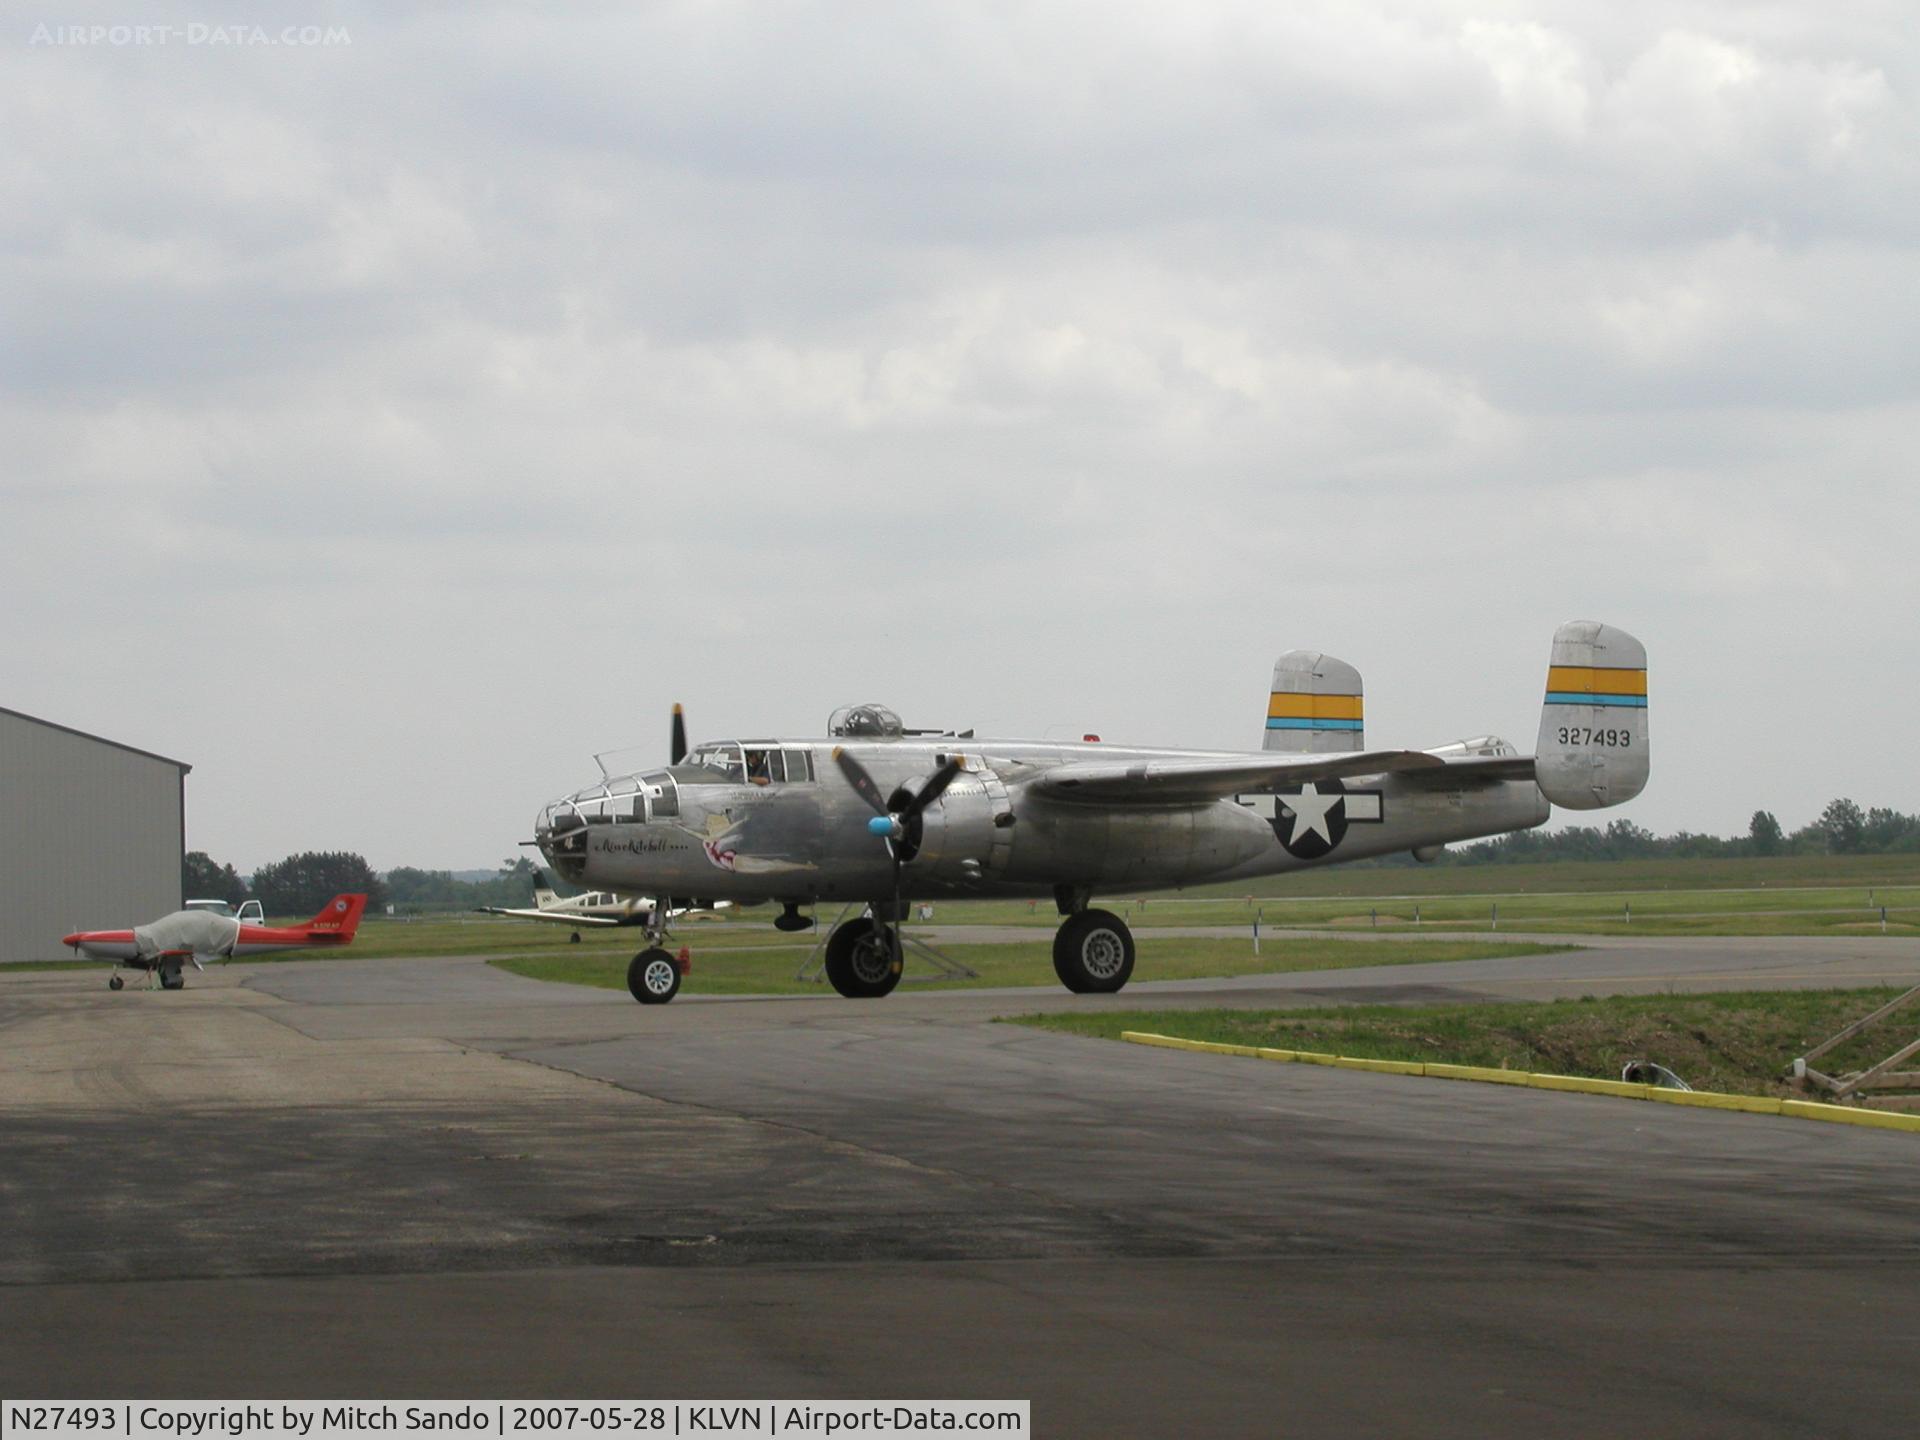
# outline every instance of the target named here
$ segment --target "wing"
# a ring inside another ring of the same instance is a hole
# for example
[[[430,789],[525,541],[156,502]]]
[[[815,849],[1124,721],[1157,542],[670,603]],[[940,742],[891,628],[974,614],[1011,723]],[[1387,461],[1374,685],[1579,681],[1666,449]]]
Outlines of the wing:
[[[522,909],[491,907],[481,907],[479,912],[576,926],[617,926],[619,922],[615,919],[605,917],[571,914],[533,909]]]
[[[1068,764],[1046,771],[1028,783],[1037,792],[1057,798],[1100,803],[1197,803],[1248,793],[1262,793],[1318,780],[1390,773],[1404,775],[1454,768],[1445,760],[1425,752],[1396,750],[1331,754],[1276,753],[1241,758]]]

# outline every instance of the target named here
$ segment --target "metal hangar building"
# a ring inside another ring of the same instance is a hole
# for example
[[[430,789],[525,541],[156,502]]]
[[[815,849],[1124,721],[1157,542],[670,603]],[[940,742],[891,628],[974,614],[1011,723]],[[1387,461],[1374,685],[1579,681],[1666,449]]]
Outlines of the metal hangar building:
[[[59,941],[74,929],[137,926],[181,907],[184,846],[184,787],[189,765],[0,706],[0,962],[71,958]]]

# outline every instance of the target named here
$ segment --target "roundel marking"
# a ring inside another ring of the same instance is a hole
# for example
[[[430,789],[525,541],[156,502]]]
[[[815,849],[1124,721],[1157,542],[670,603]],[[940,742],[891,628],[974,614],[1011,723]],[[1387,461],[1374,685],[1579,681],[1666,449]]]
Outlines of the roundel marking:
[[[1295,793],[1278,792],[1276,810],[1272,823],[1276,836],[1290,855],[1307,860],[1323,858],[1337,848],[1346,835],[1349,825],[1344,784],[1336,778],[1307,783]]]

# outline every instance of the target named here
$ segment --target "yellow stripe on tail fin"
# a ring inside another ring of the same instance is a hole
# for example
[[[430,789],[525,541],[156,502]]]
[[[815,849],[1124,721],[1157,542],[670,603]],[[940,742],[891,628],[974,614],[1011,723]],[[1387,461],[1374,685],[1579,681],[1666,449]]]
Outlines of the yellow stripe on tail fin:
[[[1265,751],[1309,753],[1344,753],[1364,749],[1364,712],[1363,689],[1359,672],[1348,663],[1318,652],[1292,651],[1279,657],[1274,667],[1263,744]]]

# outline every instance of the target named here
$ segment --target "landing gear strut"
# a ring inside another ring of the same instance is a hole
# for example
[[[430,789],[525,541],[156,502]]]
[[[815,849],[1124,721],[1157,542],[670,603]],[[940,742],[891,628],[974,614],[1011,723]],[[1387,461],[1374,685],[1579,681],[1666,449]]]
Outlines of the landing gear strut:
[[[1085,909],[1069,916],[1056,933],[1053,948],[1054,969],[1063,986],[1075,993],[1115,993],[1124,987],[1133,972],[1136,955],[1134,940],[1127,925],[1114,913],[1097,909]]]
[[[824,965],[826,977],[839,994],[848,998],[879,998],[891,992],[899,982],[902,968],[895,956],[892,937],[885,925],[871,917],[862,916],[837,926],[827,941]]]

